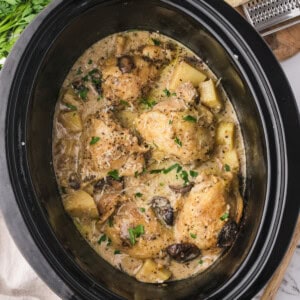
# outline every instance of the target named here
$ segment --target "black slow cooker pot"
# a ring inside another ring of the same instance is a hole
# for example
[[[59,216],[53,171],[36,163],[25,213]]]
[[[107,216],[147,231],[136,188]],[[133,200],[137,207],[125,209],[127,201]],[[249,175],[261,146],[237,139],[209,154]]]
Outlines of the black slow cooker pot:
[[[126,1],[116,0],[59,0],[52,3],[26,30],[14,48],[1,73],[0,87],[1,141],[1,207],[11,234],[23,254],[44,281],[60,296],[65,299],[249,299],[257,293],[272,275],[288,247],[299,211],[300,185],[298,181],[300,144],[299,113],[288,83],[274,56],[256,32],[235,11],[220,0],[130,0]],[[157,30],[183,43],[202,57],[222,81],[223,86],[232,100],[243,131],[247,158],[247,173],[243,225],[235,243],[211,268],[195,277],[162,285],[154,285],[141,283],[112,267],[94,252],[76,230],[71,220],[63,210],[53,169],[51,148],[53,115],[60,87],[67,73],[77,58],[93,43],[110,34],[130,29]]]

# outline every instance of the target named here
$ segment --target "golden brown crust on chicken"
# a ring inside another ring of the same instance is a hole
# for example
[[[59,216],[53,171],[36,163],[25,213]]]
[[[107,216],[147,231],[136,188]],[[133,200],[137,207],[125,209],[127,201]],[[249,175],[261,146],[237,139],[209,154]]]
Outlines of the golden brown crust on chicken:
[[[82,148],[81,148],[79,160],[80,172],[83,182],[94,181],[106,177],[109,171],[118,170],[119,176],[133,176],[137,172],[141,172],[145,163],[143,155],[147,150],[138,144],[138,139],[130,133],[128,129],[123,128],[113,120],[111,113],[102,112],[90,117],[90,118],[86,121],[81,139]],[[98,140],[95,144],[92,143],[93,137]]]
[[[199,247],[199,249],[209,249],[217,246],[217,241],[218,235],[225,223],[221,218],[228,210],[227,205],[229,188],[227,183],[222,179],[215,176],[209,176],[202,183],[196,184],[184,201],[182,209],[178,215],[175,227],[175,237],[178,242],[187,242],[192,243]]]
[[[113,218],[113,227],[106,226],[105,232],[111,239],[115,247],[136,258],[152,258],[159,257],[161,251],[165,249],[168,245],[172,243],[172,232],[159,222],[150,208],[144,212],[141,211],[134,202],[129,202],[122,205],[117,211]],[[129,229],[137,227],[138,226],[143,226],[144,232],[136,241],[135,245],[132,245],[130,241]]]

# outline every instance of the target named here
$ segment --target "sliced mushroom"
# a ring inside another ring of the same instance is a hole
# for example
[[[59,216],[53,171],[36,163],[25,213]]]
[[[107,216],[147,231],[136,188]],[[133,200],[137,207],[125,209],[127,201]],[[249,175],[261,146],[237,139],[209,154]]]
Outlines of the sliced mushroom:
[[[72,173],[73,174],[70,174],[68,181],[69,183],[69,187],[75,190],[81,189],[80,188],[81,185],[79,177],[76,173]]]
[[[125,55],[119,58],[118,59],[117,65],[120,70],[123,74],[126,73],[130,73],[135,66],[134,61],[132,56]]]
[[[218,247],[223,248],[230,247],[233,243],[236,238],[238,231],[238,227],[237,223],[233,221],[228,221],[230,222],[226,223],[220,232],[218,236],[218,244],[217,242]]]
[[[117,180],[110,176],[107,177],[102,179],[98,181],[94,184],[94,191],[101,191],[106,187],[111,187],[115,190],[119,191],[123,189],[123,181],[121,180]]]
[[[177,244],[173,244],[167,247],[166,251],[173,259],[179,262],[186,262],[194,259],[200,255],[201,253],[200,249],[195,245],[190,243],[179,243]]]
[[[164,223],[171,226],[173,225],[174,218],[174,214],[173,209],[171,205],[169,200],[166,198],[158,196],[157,196],[152,199],[151,204],[153,210],[158,218],[159,219]]]
[[[169,185],[169,188],[175,192],[176,193],[185,194],[189,192],[190,192],[194,185],[194,183],[191,183],[185,186],[179,186]]]

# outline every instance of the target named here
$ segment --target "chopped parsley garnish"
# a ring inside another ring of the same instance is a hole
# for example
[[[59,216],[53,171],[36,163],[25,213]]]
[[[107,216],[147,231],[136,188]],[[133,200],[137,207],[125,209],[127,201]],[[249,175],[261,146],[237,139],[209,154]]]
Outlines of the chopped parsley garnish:
[[[64,103],[64,105],[72,111],[76,111],[77,109],[77,107],[73,105],[68,103]]]
[[[163,172],[165,170],[163,169],[153,169],[155,170],[150,170],[150,174],[158,174]]]
[[[108,236],[107,241],[107,246],[110,246],[112,242],[112,241]]]
[[[196,123],[197,121],[198,120],[194,117],[190,115],[186,115],[188,116],[183,117],[183,121],[184,120],[188,122],[191,122]]]
[[[86,100],[87,98],[87,94],[89,90],[87,87],[83,86],[82,86],[80,90],[78,92],[79,97],[83,100]]]
[[[201,266],[204,262],[201,258],[198,263],[199,263]]]
[[[199,173],[195,171],[191,170],[190,172],[190,176],[194,178],[198,176]]]
[[[139,197],[139,198],[143,196],[143,194],[139,192],[138,191],[135,195],[135,197]]]
[[[100,141],[100,137],[92,137],[90,143],[90,145],[94,145],[98,142]]]
[[[196,239],[197,235],[193,233],[190,233],[191,238]]]
[[[173,124],[173,120],[169,120],[169,123],[170,125]]]
[[[107,237],[104,233],[99,239],[98,242],[99,246],[102,242],[106,241]]]
[[[120,178],[118,170],[113,170],[109,172],[106,174],[116,180],[120,180]]]
[[[113,227],[113,218],[111,217],[109,217],[108,222],[109,227]]]
[[[163,173],[166,174],[172,171],[173,170],[178,168],[179,166],[179,164],[177,163],[173,165],[168,168],[163,170]]]
[[[97,101],[99,101],[104,97],[101,96],[100,95],[97,99]]]
[[[121,100],[120,99],[120,104],[126,107],[129,107],[130,105],[127,101]]]
[[[178,146],[182,147],[182,143],[180,139],[177,137],[176,136],[174,140],[175,142]]]
[[[185,186],[188,182],[189,184],[189,180],[187,171],[183,170],[180,175],[180,177],[184,180],[184,184]]]
[[[77,70],[76,75],[79,75],[83,73],[82,69],[81,68],[80,66]]]
[[[146,211],[145,208],[141,207],[141,208],[138,209],[143,213]]]
[[[141,235],[145,233],[144,228],[144,226],[143,225],[139,225],[133,228],[131,228],[128,230],[129,234],[130,241],[131,245],[135,245],[136,243],[136,238],[140,237]]]
[[[171,92],[167,89],[165,88],[163,91],[167,97],[170,97],[171,96]]]
[[[229,217],[229,213],[227,212],[223,214],[220,218],[221,221],[224,221],[228,219]]]
[[[162,182],[158,184],[162,187],[164,186],[164,183]]]
[[[168,97],[172,96],[176,96],[176,93],[175,92],[171,93],[166,87],[163,91],[166,96]]]
[[[89,80],[89,75],[85,75],[87,76],[82,77],[82,80],[86,82]]]
[[[114,253],[114,255],[118,255],[122,253],[121,252],[120,250],[115,250]]]
[[[144,99],[141,99],[140,103],[144,105],[148,108],[153,108],[157,103],[156,101],[147,99],[146,98],[142,98]]]
[[[88,63],[89,65],[93,63],[93,60],[91,59],[89,59]]]
[[[151,39],[152,41],[155,46],[160,46],[161,45],[161,41],[157,39],[153,38]]]
[[[230,172],[231,170],[230,166],[227,164],[225,164],[224,167],[224,169],[226,172]]]
[[[177,173],[178,173],[183,169],[182,166],[178,165],[176,172]]]

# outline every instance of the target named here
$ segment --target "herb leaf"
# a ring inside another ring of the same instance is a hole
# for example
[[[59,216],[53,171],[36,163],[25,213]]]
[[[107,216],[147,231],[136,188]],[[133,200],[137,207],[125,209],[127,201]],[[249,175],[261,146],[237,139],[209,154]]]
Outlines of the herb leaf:
[[[0,66],[1,71],[2,63],[9,53],[11,49],[15,43],[18,39],[20,35],[25,28],[44,7],[51,1],[49,0],[37,0],[33,1],[17,0],[5,0],[0,2]]]
[[[224,221],[228,219],[229,217],[229,213],[227,212],[223,214],[220,218],[221,221]]]
[[[184,180],[184,184],[185,186],[188,182],[189,184],[189,180],[187,171],[183,170],[180,175],[180,177]]]
[[[120,178],[118,170],[111,170],[113,171],[109,171],[107,174],[107,175],[112,177],[112,178],[116,180],[120,180]]]
[[[196,239],[197,235],[193,233],[190,233],[191,238]]]
[[[98,142],[100,141],[100,137],[92,137],[90,143],[90,145],[94,145]]]
[[[153,169],[155,170],[150,170],[150,172],[148,173],[153,174],[158,174],[163,172],[165,170],[163,169]]]
[[[143,225],[139,225],[133,228],[128,229],[130,241],[131,245],[135,245],[136,243],[136,238],[140,237],[141,235],[145,233],[144,228],[144,226]]]
[[[87,87],[83,86],[82,86],[80,90],[78,92],[79,97],[83,100],[86,100],[87,98],[87,94],[89,90]]]
[[[77,107],[73,105],[68,103],[64,103],[64,105],[72,111],[77,111]]]
[[[106,241],[107,237],[104,233],[99,239],[98,242],[99,246],[102,242]]]
[[[145,98],[144,98],[140,100],[140,103],[144,105],[148,108],[153,108],[157,103],[156,101],[147,99]]]
[[[195,171],[191,170],[190,171],[190,176],[194,178],[197,177],[199,173]]]
[[[143,196],[143,194],[139,192],[138,191],[135,195],[135,197],[139,197],[139,198]]]
[[[180,139],[177,137],[176,136],[174,140],[175,142],[178,146],[182,147],[182,143]]]
[[[114,255],[118,255],[122,253],[121,252],[120,250],[115,250],[114,253]]]
[[[166,87],[163,91],[167,97],[170,97],[171,95],[171,93]]]
[[[143,213],[146,211],[145,208],[141,207],[141,208],[138,209]]]
[[[225,164],[224,167],[224,169],[226,172],[230,172],[231,170],[230,166],[227,164]]]
[[[152,41],[155,46],[160,46],[161,45],[161,41],[157,39],[153,38],[151,39]]]
[[[177,163],[173,165],[168,168],[163,170],[163,173],[166,174],[167,174],[173,170],[181,166]]]
[[[120,99],[120,104],[126,107],[129,107],[130,105],[127,101],[121,100]]]
[[[194,117],[190,115],[186,115],[188,116],[184,116],[183,119],[184,120],[188,122],[196,123],[197,121],[198,120]]]

